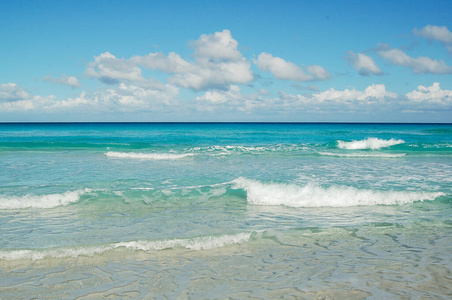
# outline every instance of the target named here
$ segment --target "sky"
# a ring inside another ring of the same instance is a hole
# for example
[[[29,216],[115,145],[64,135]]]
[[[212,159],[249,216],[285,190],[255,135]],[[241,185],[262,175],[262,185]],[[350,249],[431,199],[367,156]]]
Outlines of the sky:
[[[42,1],[0,0],[0,122],[429,122],[452,123],[452,1],[284,1],[198,1],[122,1],[112,0]]]

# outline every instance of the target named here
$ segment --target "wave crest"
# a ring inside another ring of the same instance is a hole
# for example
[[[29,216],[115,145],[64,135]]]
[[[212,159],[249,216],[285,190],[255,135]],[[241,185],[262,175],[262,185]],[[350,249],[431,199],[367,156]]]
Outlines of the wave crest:
[[[36,195],[30,194],[23,196],[0,196],[0,209],[7,210],[19,209],[32,208],[52,208],[60,206],[64,206],[69,204],[78,202],[80,199],[80,195],[84,192],[80,191],[68,191],[62,194],[58,194]]]
[[[178,247],[185,248],[192,250],[209,250],[224,247],[229,245],[242,243],[248,241],[252,233],[241,233],[236,235],[226,235],[218,237],[212,236],[199,237],[191,239],[179,239],[156,241],[139,241],[125,242],[114,244],[114,248],[124,247],[129,248],[136,250],[148,251],[170,249]]]
[[[0,260],[8,261],[29,260],[39,260],[51,258],[66,258],[84,256],[92,256],[116,249],[127,249],[135,251],[142,251],[149,252],[177,248],[184,248],[197,251],[202,250],[210,250],[224,247],[249,241],[252,233],[241,233],[234,235],[212,236],[199,237],[190,239],[178,239],[154,241],[149,241],[141,240],[137,241],[121,242],[110,244],[97,246],[77,247],[66,247],[43,250],[22,250],[0,251]]]
[[[397,205],[413,203],[413,202],[427,200],[433,200],[445,194],[438,192],[416,192],[394,191],[383,191],[363,190],[352,187],[344,186],[332,186],[327,189],[315,184],[308,184],[304,186],[300,186],[293,184],[282,184],[274,183],[266,184],[259,181],[244,178],[240,178],[233,181],[236,188],[244,189],[247,193],[247,200],[249,204],[258,205],[279,205],[291,207],[340,207],[363,206],[388,205]]]
[[[352,150],[369,149],[380,149],[385,147],[389,147],[395,145],[405,143],[405,141],[400,139],[399,140],[393,139],[387,140],[376,138],[369,138],[364,140],[354,141],[349,142],[338,140],[338,147],[342,149]]]

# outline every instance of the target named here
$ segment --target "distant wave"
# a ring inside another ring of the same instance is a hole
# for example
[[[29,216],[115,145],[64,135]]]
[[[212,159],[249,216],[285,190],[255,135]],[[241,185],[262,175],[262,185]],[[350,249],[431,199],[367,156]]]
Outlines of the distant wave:
[[[324,152],[319,152],[320,155],[328,156],[347,157],[374,157],[389,158],[393,158],[402,157],[406,156],[406,153],[395,154],[385,153],[344,153]]]
[[[190,148],[187,152],[194,153],[206,154],[212,156],[218,156],[238,154],[263,154],[269,152],[288,152],[293,151],[306,150],[306,146],[302,145],[292,144],[276,144],[278,145],[256,146],[227,145],[220,145],[201,147]]]
[[[108,156],[108,157],[117,158],[135,159],[154,160],[173,160],[180,159],[192,156],[195,154],[191,153],[180,154],[168,153],[146,153],[124,152],[116,152],[110,151],[104,154]]]
[[[398,140],[393,139],[387,140],[376,138],[369,138],[364,140],[354,141],[349,142],[338,140],[338,147],[342,149],[352,150],[369,149],[380,149],[385,147],[389,147],[395,145],[405,143],[405,141],[400,139]]]
[[[151,241],[142,240],[136,241],[120,242],[111,244],[95,246],[71,247],[65,247],[42,250],[20,250],[0,251],[0,260],[10,261],[25,260],[40,260],[50,258],[66,258],[84,256],[92,256],[116,249],[129,249],[135,251],[139,250],[149,252],[177,248],[184,248],[192,250],[209,250],[228,246],[230,245],[243,243],[249,241],[252,233],[241,233],[234,235],[212,236],[197,237],[190,239],[175,239]]]
[[[410,144],[409,146],[414,148],[431,149],[435,149],[444,150],[448,148],[452,148],[452,144],[450,143],[429,144],[422,143],[418,143],[416,144]]]
[[[343,186],[332,186],[327,189],[315,184],[309,184],[302,186],[293,184],[265,183],[256,180],[240,178],[233,181],[236,188],[244,189],[247,194],[247,203],[255,205],[280,205],[292,207],[339,207],[362,206],[387,205],[397,205],[413,203],[417,201],[432,200],[445,194],[436,192],[418,192],[396,191],[378,191],[359,189],[353,187]]]
[[[34,208],[51,208],[68,205],[68,204],[78,202],[80,199],[80,195],[84,192],[80,191],[68,191],[62,194],[58,194],[36,195],[30,194],[23,196],[0,196],[0,209],[9,210],[17,209]]]

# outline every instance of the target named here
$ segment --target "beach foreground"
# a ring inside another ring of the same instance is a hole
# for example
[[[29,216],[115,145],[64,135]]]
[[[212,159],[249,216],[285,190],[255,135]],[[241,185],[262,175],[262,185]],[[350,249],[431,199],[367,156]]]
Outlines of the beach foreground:
[[[451,255],[452,251],[452,125],[423,124],[0,124],[0,293],[4,298],[71,299],[115,298],[150,299],[256,298],[261,299],[288,298],[323,299],[449,299],[452,295]]]

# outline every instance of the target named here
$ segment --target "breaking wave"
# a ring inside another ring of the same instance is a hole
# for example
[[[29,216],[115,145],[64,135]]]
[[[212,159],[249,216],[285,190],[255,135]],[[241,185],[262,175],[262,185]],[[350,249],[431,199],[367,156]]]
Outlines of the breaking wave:
[[[332,186],[327,189],[315,184],[309,184],[302,186],[293,184],[265,183],[256,180],[240,178],[233,181],[235,187],[246,191],[247,195],[247,203],[254,205],[279,205],[291,207],[340,207],[363,206],[388,205],[397,205],[413,203],[413,202],[427,200],[435,200],[437,197],[444,196],[444,193],[436,192],[419,192],[397,191],[378,191],[362,189],[346,186]]]
[[[194,154],[192,153],[179,154],[169,153],[144,153],[122,152],[116,152],[110,151],[104,154],[106,155],[106,156],[114,158],[138,159],[151,160],[171,160],[182,159],[187,157],[194,156]]]
[[[23,196],[0,196],[0,209],[7,210],[19,209],[32,208],[52,208],[60,206],[64,206],[69,204],[78,202],[80,199],[80,195],[84,193],[81,191],[68,191],[61,194],[56,194],[36,195],[30,194]]]
[[[371,149],[375,150],[376,149],[380,149],[385,147],[389,147],[394,145],[401,144],[405,143],[405,141],[400,139],[399,140],[393,139],[387,140],[376,138],[369,138],[364,140],[354,141],[349,142],[338,140],[338,147],[342,149],[352,150]]]
[[[124,249],[128,250],[149,252],[177,248],[183,248],[191,250],[210,250],[236,244],[240,244],[248,241],[253,233],[241,233],[234,235],[212,236],[198,237],[190,239],[177,239],[150,241],[142,240],[137,241],[121,242],[111,244],[95,246],[73,247],[65,247],[42,250],[20,250],[0,251],[0,260],[10,261],[25,260],[39,260],[51,258],[66,258],[84,256],[92,256],[116,249]]]

